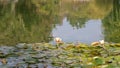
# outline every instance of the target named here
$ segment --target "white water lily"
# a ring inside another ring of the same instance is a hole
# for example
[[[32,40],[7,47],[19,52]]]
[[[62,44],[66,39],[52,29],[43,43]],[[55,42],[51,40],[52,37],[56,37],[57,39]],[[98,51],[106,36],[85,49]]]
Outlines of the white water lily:
[[[99,41],[101,45],[105,44],[104,40],[101,40]]]
[[[100,45],[104,45],[105,43],[105,41],[103,40],[99,40],[101,41],[92,42],[91,45],[95,46]]]
[[[60,37],[56,37],[55,39],[54,37],[54,41],[57,43],[62,43],[62,39]]]
[[[99,42],[92,42],[91,45],[94,46],[99,45],[101,43]]]

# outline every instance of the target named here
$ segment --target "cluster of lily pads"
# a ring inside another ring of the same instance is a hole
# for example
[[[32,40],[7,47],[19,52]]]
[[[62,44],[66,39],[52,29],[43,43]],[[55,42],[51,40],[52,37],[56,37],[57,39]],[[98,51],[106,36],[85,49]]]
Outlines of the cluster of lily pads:
[[[15,46],[0,46],[0,67],[3,68],[119,68],[120,66],[120,44],[106,44],[105,43],[104,48],[99,46],[92,46],[80,43],[76,45],[77,44],[61,44],[60,46],[52,45],[48,43],[37,43],[31,44],[21,43]]]

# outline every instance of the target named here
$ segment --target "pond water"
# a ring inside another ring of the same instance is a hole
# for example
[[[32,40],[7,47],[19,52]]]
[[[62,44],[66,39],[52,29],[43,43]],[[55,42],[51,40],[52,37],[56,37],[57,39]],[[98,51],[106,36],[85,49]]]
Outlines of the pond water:
[[[103,39],[108,42],[114,42],[119,43],[120,41],[120,6],[119,0],[112,1],[114,0],[56,0],[49,0],[51,1],[43,0],[38,1],[33,0],[29,1],[25,0],[0,0],[0,44],[3,45],[14,45],[18,43],[32,43],[45,42],[54,43],[53,40],[54,37],[60,37],[62,38],[64,42],[80,42],[89,44],[94,41],[102,40]]]
[[[62,25],[55,26],[57,27],[55,28],[54,28],[52,32],[54,37],[58,37],[62,38],[64,42],[68,42],[68,43],[72,42],[76,43],[74,42],[80,42],[89,44],[94,41],[98,41],[99,40],[104,39],[104,37],[102,31],[103,31],[102,28],[102,24],[101,20],[97,19],[99,20],[93,20],[95,19],[87,20],[89,21],[85,22],[85,26],[81,28],[77,29],[78,28],[73,27],[69,24],[69,20],[68,22],[66,16],[63,20],[63,21]]]
[[[120,0],[0,0],[0,68],[71,68],[78,67],[85,68],[83,67],[89,68],[102,67],[104,66],[109,67],[113,67],[113,66],[118,68],[120,64],[119,59],[120,59],[119,54],[120,56],[120,16]],[[56,37],[59,37],[63,39],[63,41],[67,43],[71,43],[71,42],[75,43],[79,42],[89,44],[94,41],[98,41],[103,39],[107,42],[114,42],[118,44],[114,44],[108,45],[103,48],[90,46],[86,46],[85,44],[81,44],[77,46],[74,46],[77,44],[72,44],[64,46],[60,46],[60,48],[59,48],[48,43],[50,43],[55,44],[53,43],[56,43],[52,40]],[[15,45],[13,46],[5,46],[7,45]],[[46,43],[41,43],[41,42],[45,42]]]

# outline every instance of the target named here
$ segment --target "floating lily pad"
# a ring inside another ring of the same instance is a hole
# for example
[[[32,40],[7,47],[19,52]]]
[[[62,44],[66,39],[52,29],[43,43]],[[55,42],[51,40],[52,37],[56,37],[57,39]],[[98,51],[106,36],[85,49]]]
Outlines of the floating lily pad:
[[[104,64],[104,62],[102,58],[96,57],[98,58],[94,58],[93,63],[96,65],[100,65]]]
[[[16,66],[26,68],[24,67],[28,67],[28,64],[31,67],[37,67],[36,65],[40,63],[46,64],[44,63],[46,63],[58,68],[62,67],[69,68],[80,68],[78,67],[89,68],[95,67],[99,68],[104,67],[104,68],[108,67],[118,67],[120,64],[120,56],[119,58],[120,51],[120,47],[114,46],[116,47],[112,47],[108,45],[106,46],[105,44],[105,48],[99,47],[95,47],[89,46],[82,44],[77,45],[73,44],[62,44],[64,45],[57,48],[56,47],[46,43],[38,43],[36,44],[19,44],[16,46],[0,46],[0,58],[3,59],[3,58],[7,59],[7,64],[10,68],[11,66],[15,67]],[[12,59],[9,58],[13,57],[12,58]],[[3,65],[2,62],[1,65]],[[36,47],[38,48],[35,48]],[[44,65],[43,66],[44,68]]]

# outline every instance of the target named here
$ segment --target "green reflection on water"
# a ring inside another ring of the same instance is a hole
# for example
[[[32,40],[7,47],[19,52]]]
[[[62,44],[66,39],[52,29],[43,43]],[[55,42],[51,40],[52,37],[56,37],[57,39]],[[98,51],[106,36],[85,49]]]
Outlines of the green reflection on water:
[[[51,32],[52,30],[56,25],[57,24],[61,24],[64,17],[66,16],[68,21],[70,21],[70,23],[73,27],[80,28],[84,27],[86,21],[90,19],[102,19],[103,21],[103,26],[105,29],[104,29],[105,39],[107,40],[110,38],[109,35],[111,36],[111,33],[106,33],[111,31],[107,30],[106,31],[106,28],[110,28],[111,30],[118,29],[120,27],[114,27],[114,29],[112,29],[111,28],[110,24],[107,24],[110,20],[112,20],[107,18],[109,17],[113,19],[117,19],[119,15],[118,13],[119,11],[117,10],[119,5],[116,5],[115,2],[120,1],[118,0],[117,0],[114,2],[111,0],[99,0],[81,1],[77,2],[77,0],[76,1],[72,0],[28,0],[7,0],[0,0],[0,44],[7,44],[12,45],[21,42],[26,42],[30,43],[35,42],[48,42],[52,40]],[[109,39],[112,41],[117,41],[113,39],[114,40]],[[115,23],[111,21],[111,24]],[[117,36],[113,36],[114,38]],[[115,31],[114,33],[116,34]],[[106,23],[107,25],[105,25]]]
[[[109,42],[116,42],[116,43],[120,42],[120,6],[119,8],[120,4],[120,0],[116,0],[114,1],[113,2],[113,9],[111,11],[103,20],[104,31],[105,39]]]
[[[38,6],[39,6],[41,7],[37,7],[37,3],[32,0],[29,1],[25,0],[20,0],[17,2],[12,2],[11,0],[11,3],[7,3],[7,0],[6,3],[8,4],[1,3],[0,6],[1,11],[0,12],[0,34],[1,32],[0,39],[1,39],[0,42],[2,44],[14,44],[20,42],[45,42],[43,41],[48,42],[52,39],[47,39],[50,37],[51,31],[53,27],[52,28],[52,24],[54,24],[54,17],[57,15],[52,12],[58,8],[54,8],[57,6],[56,3],[53,3],[54,1],[55,0],[51,1],[44,1],[44,0],[39,2]]]

